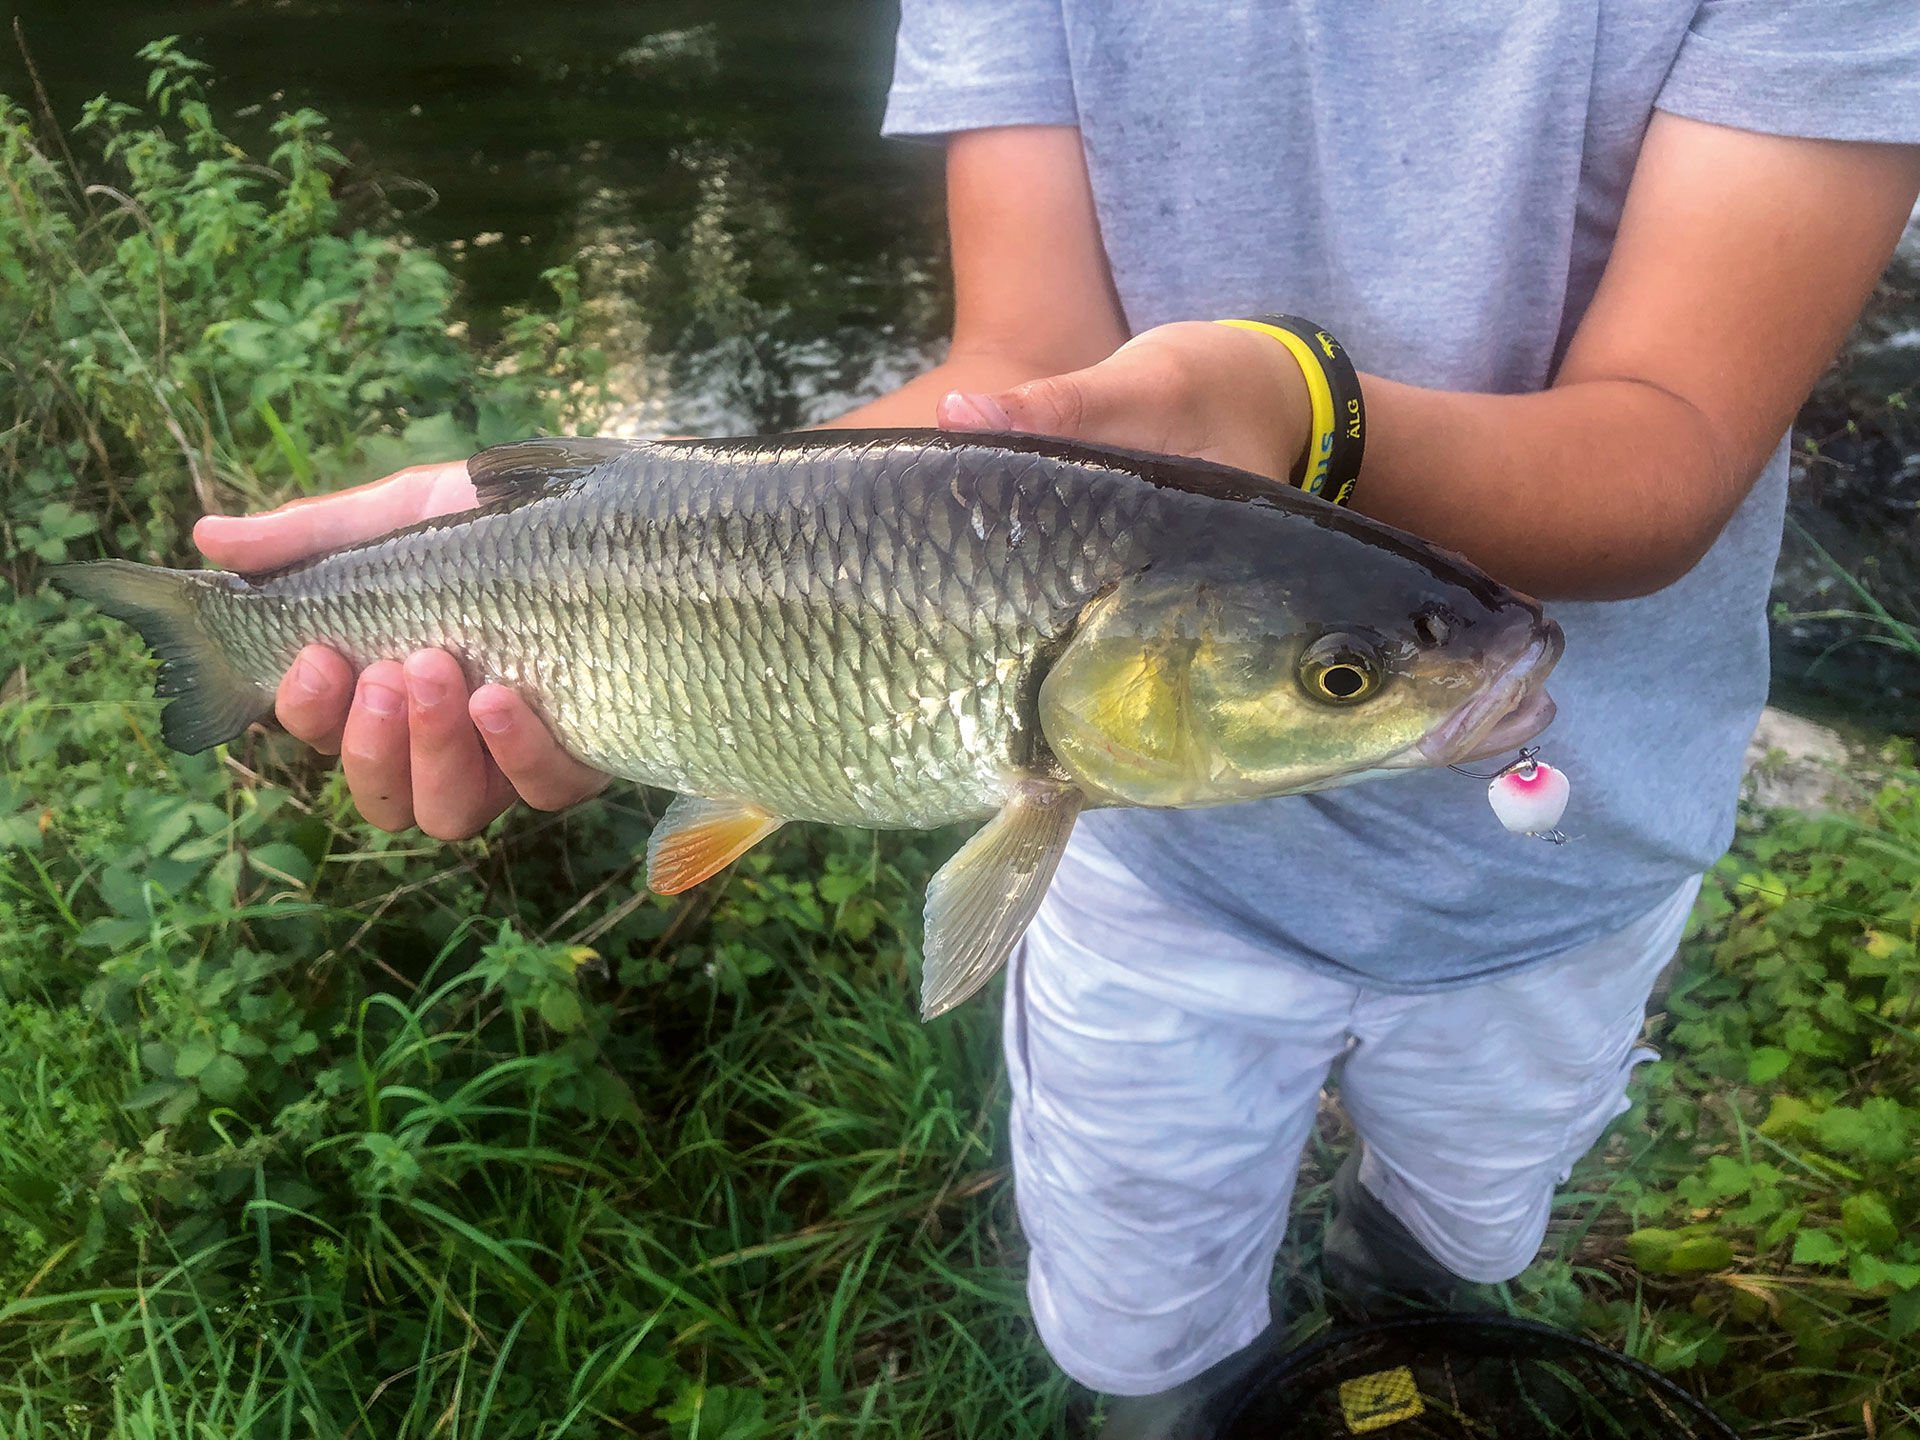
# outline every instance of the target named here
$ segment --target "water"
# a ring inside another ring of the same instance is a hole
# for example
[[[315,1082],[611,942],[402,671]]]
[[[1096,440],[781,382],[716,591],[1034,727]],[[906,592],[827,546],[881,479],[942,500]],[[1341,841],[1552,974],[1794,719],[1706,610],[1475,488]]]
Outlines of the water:
[[[575,262],[619,366],[623,404],[613,427],[629,433],[731,433],[786,428],[827,417],[922,368],[939,347],[947,307],[937,152],[876,137],[891,59],[894,7],[882,0],[548,0],[86,0],[83,25],[69,0],[14,0],[40,70],[63,118],[101,90],[135,99],[145,78],[135,50],[160,34],[181,34],[188,52],[213,64],[221,113],[258,105],[252,125],[300,104],[329,114],[361,180],[384,176],[415,234],[440,247],[462,273],[472,325],[484,335],[511,306],[543,302],[541,270]],[[1919,244],[1801,420],[1822,453],[1796,462],[1793,514],[1900,616],[1920,617],[1920,248]],[[1876,643],[1870,622],[1785,618],[1775,625],[1775,693],[1797,707],[1920,735],[1920,658]],[[1794,614],[1859,607],[1829,567],[1790,534],[1775,588],[1778,606]],[[0,89],[24,94],[17,59],[0,60]]]
[[[1920,648],[1893,642],[1887,626],[1864,618],[1807,618],[1867,609],[1845,576],[1863,584],[1895,618],[1920,630],[1920,222],[1919,216],[1865,320],[1799,417],[1788,528],[1775,578],[1774,698],[1817,718],[1920,736]]]
[[[70,123],[86,99],[102,91],[137,100],[146,72],[135,51],[158,35],[179,34],[186,52],[213,65],[215,107],[247,140],[278,112],[306,104],[327,115],[360,183],[381,183],[400,204],[411,232],[443,249],[463,277],[471,323],[485,334],[511,306],[550,301],[538,277],[550,264],[577,263],[614,349],[625,358],[626,428],[714,433],[788,427],[832,413],[923,366],[944,322],[943,235],[937,154],[876,135],[891,62],[894,7],[874,0],[635,0],[528,4],[523,0],[87,0],[82,24],[68,0],[17,0],[14,8],[58,114]],[[20,64],[8,46],[0,88],[24,95]]]

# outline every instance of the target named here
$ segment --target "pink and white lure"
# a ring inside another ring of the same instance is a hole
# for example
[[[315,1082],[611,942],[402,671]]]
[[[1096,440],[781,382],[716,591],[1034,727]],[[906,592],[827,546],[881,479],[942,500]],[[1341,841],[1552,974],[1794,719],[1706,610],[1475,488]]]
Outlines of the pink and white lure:
[[[1491,777],[1488,789],[1489,804],[1507,830],[1560,844],[1568,838],[1556,828],[1566,809],[1571,789],[1564,773],[1536,757],[1536,751],[1528,749],[1511,765]]]

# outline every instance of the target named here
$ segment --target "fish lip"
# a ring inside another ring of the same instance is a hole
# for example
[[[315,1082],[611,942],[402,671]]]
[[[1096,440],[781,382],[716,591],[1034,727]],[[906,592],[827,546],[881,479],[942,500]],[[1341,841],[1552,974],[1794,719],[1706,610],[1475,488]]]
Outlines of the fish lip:
[[[1556,706],[1541,685],[1564,650],[1564,636],[1555,621],[1539,616],[1518,653],[1490,685],[1417,741],[1416,750],[1424,761],[1433,765],[1463,764],[1492,757],[1513,750],[1543,730],[1555,716]]]

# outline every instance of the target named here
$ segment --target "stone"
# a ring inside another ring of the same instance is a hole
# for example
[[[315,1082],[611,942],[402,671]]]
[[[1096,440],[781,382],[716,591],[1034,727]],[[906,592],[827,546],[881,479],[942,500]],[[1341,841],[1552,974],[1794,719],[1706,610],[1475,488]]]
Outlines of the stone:
[[[1814,812],[1840,809],[1864,800],[1871,790],[1861,770],[1872,767],[1872,758],[1828,727],[1770,706],[1764,711],[1746,753],[1743,799],[1759,808],[1789,808]]]

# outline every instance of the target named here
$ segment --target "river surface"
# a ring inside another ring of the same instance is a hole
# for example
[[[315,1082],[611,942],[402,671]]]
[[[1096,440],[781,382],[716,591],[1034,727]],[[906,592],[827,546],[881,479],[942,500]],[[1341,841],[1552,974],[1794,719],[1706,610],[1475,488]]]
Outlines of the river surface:
[[[876,132],[890,67],[894,5],[873,0],[142,0],[14,0],[17,15],[58,112],[68,119],[96,92],[137,100],[145,74],[136,49],[166,33],[213,66],[216,109],[245,127],[302,104],[328,114],[360,177],[383,177],[414,234],[440,248],[463,277],[470,323],[486,334],[513,305],[546,304],[539,275],[548,265],[575,263],[621,370],[618,427],[633,433],[733,433],[789,427],[825,417],[912,373],[938,351],[947,309],[937,157],[929,148],[880,140]],[[1793,518],[1898,617],[1920,621],[1920,247],[1911,243],[1865,326],[1802,416],[1801,435],[1819,448],[1796,456]],[[1791,530],[1776,585],[1775,695],[1816,714],[1920,736],[1920,652],[1882,644],[1885,627],[1854,619],[1805,617],[1862,607],[1841,574]],[[25,94],[11,47],[0,61],[0,90]]]
[[[472,324],[488,332],[507,306],[550,303],[539,276],[548,265],[575,263],[625,366],[626,428],[712,433],[785,428],[824,416],[924,364],[944,325],[944,241],[937,154],[929,147],[882,140],[877,133],[890,67],[895,8],[882,0],[544,0],[14,0],[29,47],[58,113],[69,122],[94,93],[138,100],[147,68],[135,54],[151,38],[177,33],[186,52],[211,64],[216,112],[249,142],[276,113],[304,105],[325,113],[360,182],[378,179],[401,208],[409,231],[440,249],[461,274]],[[24,95],[19,58],[9,43],[0,59],[0,89]]]

